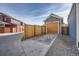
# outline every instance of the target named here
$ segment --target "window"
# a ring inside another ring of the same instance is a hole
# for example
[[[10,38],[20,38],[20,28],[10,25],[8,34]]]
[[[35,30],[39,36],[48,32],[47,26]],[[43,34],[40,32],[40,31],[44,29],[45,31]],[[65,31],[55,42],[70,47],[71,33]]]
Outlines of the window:
[[[4,16],[0,15],[0,21],[3,21],[3,17]]]
[[[11,22],[11,18],[6,18],[5,21],[6,22],[10,23]]]
[[[0,27],[4,27],[4,24],[0,24]]]
[[[23,22],[21,22],[21,25],[23,25]]]

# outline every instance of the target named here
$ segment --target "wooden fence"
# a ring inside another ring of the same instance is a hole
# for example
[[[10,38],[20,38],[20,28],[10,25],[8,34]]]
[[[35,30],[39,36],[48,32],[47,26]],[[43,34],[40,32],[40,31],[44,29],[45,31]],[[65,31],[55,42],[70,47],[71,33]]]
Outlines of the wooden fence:
[[[63,35],[69,35],[69,27],[62,27],[62,31],[61,31]]]
[[[25,39],[39,35],[45,34],[46,32],[46,27],[45,26],[33,25],[27,25],[27,23],[24,27],[24,37]]]

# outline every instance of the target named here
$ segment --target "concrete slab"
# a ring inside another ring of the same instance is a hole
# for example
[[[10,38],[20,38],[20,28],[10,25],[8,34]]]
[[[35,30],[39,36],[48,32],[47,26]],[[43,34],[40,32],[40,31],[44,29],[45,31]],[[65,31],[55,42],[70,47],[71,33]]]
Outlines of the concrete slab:
[[[48,51],[46,55],[47,56],[78,56],[79,54],[79,53],[76,49],[76,48],[70,40],[71,39],[67,36],[63,36],[65,35],[61,36],[59,35],[54,42]]]
[[[0,55],[3,56],[44,56],[47,52],[52,44],[56,38],[57,34],[48,34],[40,36],[37,36],[26,40],[22,41],[21,40],[23,36],[23,33],[5,33],[7,34],[2,34],[0,37]]]
[[[56,38],[57,35],[50,34],[46,34],[48,35],[45,35],[37,37],[32,38],[22,42],[24,43],[22,44],[24,48],[25,54],[25,55],[30,56],[44,56],[47,52],[49,48]]]
[[[30,40],[28,40],[24,43],[23,44],[24,50],[26,55],[29,56],[37,56],[41,55],[44,50],[47,49],[48,45],[45,45],[40,43],[36,41]]]
[[[23,36],[23,33],[11,33],[13,34],[9,33],[9,35],[5,34],[4,33],[1,37],[0,35],[0,55],[3,56],[18,56],[23,54],[23,51],[21,47],[21,40]],[[11,34],[11,35],[10,36],[10,34]]]

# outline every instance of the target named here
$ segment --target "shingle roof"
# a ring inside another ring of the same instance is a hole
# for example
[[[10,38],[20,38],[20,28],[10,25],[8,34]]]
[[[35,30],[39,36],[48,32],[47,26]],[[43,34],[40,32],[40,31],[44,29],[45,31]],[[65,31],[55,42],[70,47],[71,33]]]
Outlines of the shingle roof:
[[[49,18],[52,16],[60,19],[64,19],[63,18],[53,13],[52,13],[46,18],[47,19],[43,21],[46,22],[48,19]]]
[[[11,18],[19,22],[21,22],[23,21],[21,21],[10,16],[4,13],[0,12],[0,14],[2,14]],[[24,23],[25,22],[23,22],[23,23]]]

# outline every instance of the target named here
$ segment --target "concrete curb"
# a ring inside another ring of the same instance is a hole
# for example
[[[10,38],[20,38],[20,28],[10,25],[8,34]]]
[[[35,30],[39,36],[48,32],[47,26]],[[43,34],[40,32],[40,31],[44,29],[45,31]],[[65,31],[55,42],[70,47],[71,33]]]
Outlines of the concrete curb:
[[[9,36],[19,34],[24,33],[22,32],[17,32],[15,33],[0,33],[1,38],[3,36]]]
[[[42,55],[45,56],[48,51],[54,42],[58,35],[57,34],[53,40],[52,40],[47,49],[46,49],[44,54]]]

